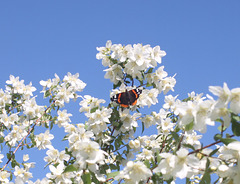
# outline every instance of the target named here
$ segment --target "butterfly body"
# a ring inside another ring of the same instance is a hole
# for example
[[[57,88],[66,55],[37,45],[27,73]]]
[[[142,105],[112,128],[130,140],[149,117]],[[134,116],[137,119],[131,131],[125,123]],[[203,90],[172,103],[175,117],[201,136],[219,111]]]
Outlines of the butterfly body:
[[[111,96],[111,100],[119,104],[123,107],[129,107],[131,105],[136,105],[137,101],[137,100],[139,97],[139,96],[142,92],[142,90],[137,88],[138,89],[134,89],[120,93],[117,94],[112,97]]]

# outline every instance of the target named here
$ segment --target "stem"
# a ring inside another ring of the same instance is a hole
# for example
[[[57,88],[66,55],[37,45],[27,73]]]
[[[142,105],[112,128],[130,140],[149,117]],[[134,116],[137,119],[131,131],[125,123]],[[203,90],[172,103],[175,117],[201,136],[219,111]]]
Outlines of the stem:
[[[222,142],[220,139],[219,141],[217,141],[213,143],[198,149],[193,151],[188,154],[188,155],[193,154],[199,152],[204,149],[210,147],[214,145]],[[235,136],[233,135],[229,136],[231,137]]]

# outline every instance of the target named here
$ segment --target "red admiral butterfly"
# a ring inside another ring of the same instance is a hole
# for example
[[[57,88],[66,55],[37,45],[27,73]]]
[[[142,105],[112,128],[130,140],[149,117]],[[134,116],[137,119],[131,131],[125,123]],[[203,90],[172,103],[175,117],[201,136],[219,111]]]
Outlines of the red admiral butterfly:
[[[111,101],[113,101],[119,104],[123,107],[129,107],[131,105],[136,105],[137,101],[137,100],[139,97],[139,96],[142,92],[142,90],[140,89],[134,89],[127,91],[126,89],[126,92],[119,93],[111,97]]]

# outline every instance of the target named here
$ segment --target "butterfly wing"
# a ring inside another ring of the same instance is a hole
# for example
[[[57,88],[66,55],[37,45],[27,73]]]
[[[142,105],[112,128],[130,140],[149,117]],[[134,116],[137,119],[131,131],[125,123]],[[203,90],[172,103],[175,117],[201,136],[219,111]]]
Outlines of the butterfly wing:
[[[127,91],[125,92],[124,92],[117,94],[112,97],[111,96],[111,101],[113,101],[119,104],[123,107],[128,107],[129,105],[129,99],[128,95],[129,96]]]
[[[137,101],[137,98],[138,100],[140,93],[141,95],[142,90],[138,89],[134,89],[128,92],[129,94],[129,105],[136,105]]]
[[[134,89],[129,91],[128,91],[117,94],[112,97],[111,96],[111,101],[113,101],[119,104],[123,107],[129,107],[129,105],[135,105],[137,102],[137,98],[138,100],[140,93],[141,95],[142,90],[138,89]]]

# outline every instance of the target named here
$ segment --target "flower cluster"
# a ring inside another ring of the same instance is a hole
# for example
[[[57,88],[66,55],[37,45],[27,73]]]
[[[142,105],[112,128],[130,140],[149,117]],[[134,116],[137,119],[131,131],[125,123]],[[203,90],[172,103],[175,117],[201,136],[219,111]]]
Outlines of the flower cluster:
[[[106,42],[106,47],[101,47],[96,49],[100,52],[96,55],[97,59],[102,59],[102,64],[105,66],[109,66],[109,68],[105,70],[107,72],[105,76],[105,78],[109,78],[112,82],[116,84],[126,74],[130,75],[134,78],[139,77],[137,78],[142,78],[142,71],[146,71],[149,67],[153,68],[157,66],[157,63],[161,63],[161,58],[166,55],[165,51],[160,50],[160,49],[159,45],[153,48],[148,45],[143,46],[142,44],[138,44],[123,46],[120,44],[113,44],[113,46],[111,41]]]
[[[64,106],[64,103],[69,103],[70,99],[76,99],[78,98],[78,94],[77,96],[76,92],[80,92],[85,88],[86,84],[82,81],[79,78],[78,80],[79,75],[78,73],[74,75],[73,75],[70,73],[68,73],[67,76],[65,76],[62,82],[61,82],[59,77],[55,74],[55,78],[53,79],[49,79],[46,81],[40,81],[40,84],[44,87],[42,91],[43,92],[45,97],[47,97],[54,94],[53,99],[55,101],[55,105],[62,107]]]
[[[137,79],[141,85],[153,86],[154,88],[150,90],[144,89],[139,101],[138,105],[151,107],[150,106],[158,102],[157,98],[158,94],[162,92],[165,94],[170,90],[174,91],[173,87],[174,88],[176,81],[174,77],[168,77],[168,73],[164,70],[164,66],[160,66],[154,71],[157,66],[157,64],[161,64],[162,60],[161,58],[166,55],[165,51],[160,50],[159,45],[153,48],[149,45],[136,44],[124,46],[120,44],[113,44],[108,40],[105,47],[96,48],[99,52],[96,57],[102,61],[103,66],[109,67],[105,71],[106,71],[105,78],[109,78],[116,86],[116,87],[120,87],[119,91],[123,92],[132,88],[126,85],[131,82],[133,87],[133,79]],[[116,94],[118,91],[115,90],[111,95]],[[143,82],[146,81],[146,84]]]
[[[129,155],[136,153],[137,162],[149,163],[150,168],[154,168],[150,175],[161,173],[163,180],[174,180],[177,178],[189,178],[193,181],[197,179],[201,180],[198,175],[202,176],[204,171],[208,172],[206,166],[208,162],[211,171],[219,175],[221,182],[233,181],[237,183],[239,175],[238,172],[239,148],[239,143],[238,141],[219,147],[217,152],[218,158],[212,156],[215,150],[207,148],[202,148],[201,142],[199,141],[203,135],[198,135],[197,132],[205,133],[208,125],[214,126],[215,121],[220,121],[223,127],[227,128],[232,120],[233,114],[236,120],[236,115],[240,113],[239,108],[240,101],[239,94],[240,88],[229,90],[226,84],[224,83],[223,87],[217,86],[210,86],[209,89],[213,94],[219,97],[216,101],[209,95],[203,98],[203,94],[196,94],[193,92],[189,94],[187,100],[181,101],[171,95],[165,96],[165,103],[158,113],[152,111],[152,115],[147,115],[141,119],[146,126],[156,124],[158,129],[158,135],[144,136],[129,142],[129,147],[131,151]],[[143,177],[142,180],[146,180],[145,176],[149,178],[148,174],[140,173],[143,171],[137,170],[132,171],[130,166],[127,164],[123,171],[120,172],[114,179],[123,179],[132,183],[140,181],[128,176],[136,172]],[[159,160],[158,164],[155,163],[156,155]],[[220,138],[223,142],[228,141],[228,139]],[[177,137],[175,132],[181,130]],[[230,141],[234,141],[234,139],[230,139]],[[129,156],[128,158],[134,158]]]
[[[36,97],[32,93],[37,89],[30,84],[25,85],[23,80],[11,75],[4,90],[0,88],[0,142],[4,144],[0,157],[0,163],[5,165],[1,166],[0,183],[28,183],[32,184],[49,183],[105,183],[117,181],[131,184],[142,183],[169,183],[174,184],[177,178],[183,179],[187,178],[188,183],[212,183],[210,175],[214,174],[218,176],[216,183],[239,183],[240,157],[240,142],[233,137],[240,136],[240,88],[229,89],[225,82],[222,87],[218,86],[210,86],[209,91],[219,98],[215,100],[211,95],[196,94],[195,92],[189,93],[187,98],[183,100],[178,99],[178,95],[165,95],[163,107],[158,111],[153,111],[149,113],[140,111],[141,107],[156,105],[159,100],[157,96],[161,93],[165,94],[174,88],[176,81],[174,77],[169,77],[163,66],[157,67],[162,62],[161,58],[167,54],[157,46],[153,48],[149,45],[138,44],[123,46],[119,44],[113,44],[109,40],[104,47],[98,48],[97,59],[101,59],[103,65],[107,67],[105,78],[109,78],[114,83],[111,95],[118,96],[117,100],[131,101],[129,106],[118,102],[104,106],[105,100],[96,98],[89,95],[79,96],[78,92],[80,92],[85,88],[86,84],[78,78],[79,74],[73,75],[69,73],[61,80],[55,73],[55,78],[39,82],[43,87],[44,98],[49,98],[49,106],[38,105]],[[23,155],[21,162],[16,155],[19,148],[24,149],[36,148],[47,151],[44,160],[49,170],[45,178],[34,181],[29,180],[34,177],[30,170],[36,164],[29,161],[29,155]],[[81,97],[79,111],[85,115],[85,123],[73,123],[72,114],[64,108],[66,103]],[[201,141],[207,131],[208,125],[212,125],[219,124],[219,132],[214,137],[215,142],[205,145]],[[52,127],[60,128],[65,132],[59,140],[65,141],[67,145],[64,150],[59,150],[52,140],[57,136],[52,134]],[[148,135],[149,128],[154,130],[156,134]],[[232,135],[227,130],[231,125]]]

